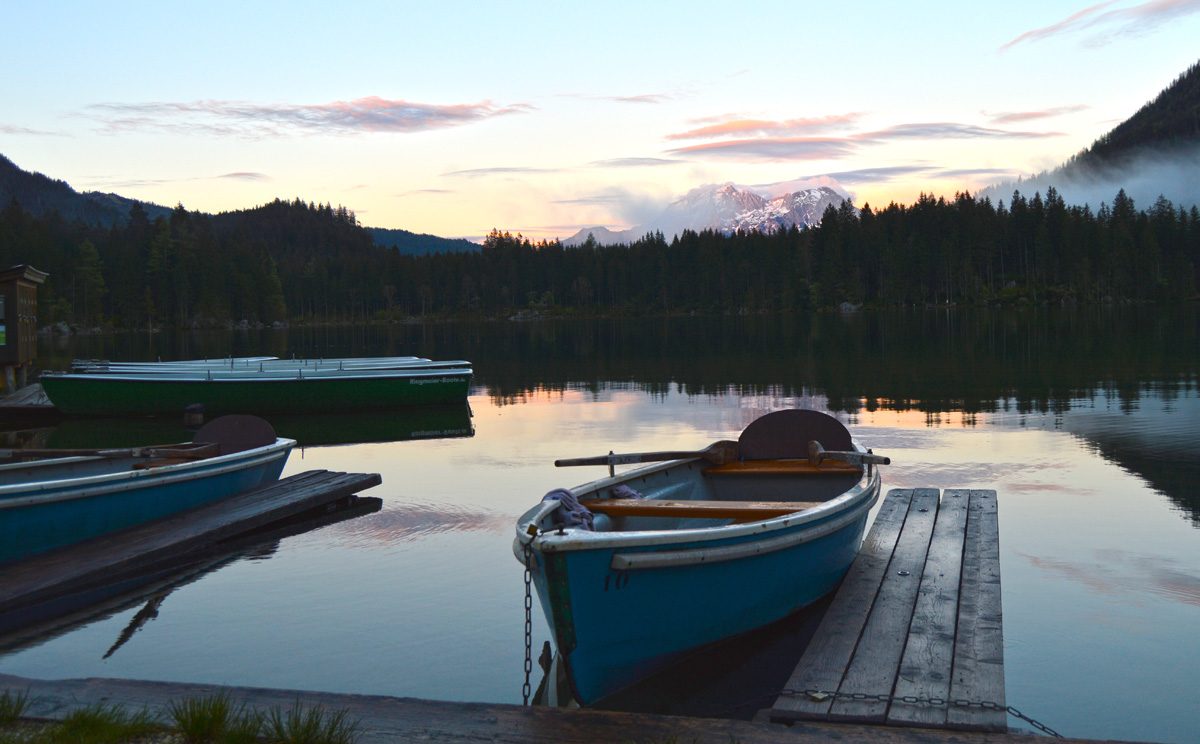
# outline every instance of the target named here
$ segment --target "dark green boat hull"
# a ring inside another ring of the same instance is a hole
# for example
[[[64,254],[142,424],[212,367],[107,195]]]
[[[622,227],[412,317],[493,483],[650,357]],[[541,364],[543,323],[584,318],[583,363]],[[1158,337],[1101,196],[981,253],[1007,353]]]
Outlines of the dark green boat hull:
[[[64,414],[75,415],[181,414],[188,405],[203,404],[206,416],[234,413],[284,413],[293,412],[373,410],[461,402],[467,399],[471,375],[455,373],[423,377],[334,377],[303,379],[235,380],[108,379],[86,375],[65,376],[45,375],[40,380],[50,401]]]

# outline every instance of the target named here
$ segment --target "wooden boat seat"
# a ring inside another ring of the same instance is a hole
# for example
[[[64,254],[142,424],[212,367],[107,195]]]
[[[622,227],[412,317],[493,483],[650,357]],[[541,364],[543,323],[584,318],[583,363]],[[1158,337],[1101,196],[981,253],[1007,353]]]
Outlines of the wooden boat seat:
[[[857,465],[828,459],[815,467],[806,460],[748,460],[746,461],[737,461],[705,469],[702,473],[706,476],[747,475],[832,475],[861,474],[861,470]]]
[[[176,458],[159,458],[137,463],[132,466],[132,470],[138,470],[180,464],[194,461],[198,458],[192,457],[180,457]]]
[[[673,501],[654,499],[599,499],[581,502],[590,511],[612,517],[662,517],[724,519],[739,521],[757,521],[786,515],[817,506],[824,502],[751,502],[699,500]]]

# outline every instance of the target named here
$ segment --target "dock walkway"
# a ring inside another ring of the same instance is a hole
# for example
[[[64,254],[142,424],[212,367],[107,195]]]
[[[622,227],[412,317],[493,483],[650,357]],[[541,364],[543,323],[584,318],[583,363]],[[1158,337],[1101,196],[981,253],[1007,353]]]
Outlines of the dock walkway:
[[[105,594],[125,583],[136,583],[156,574],[176,568],[203,556],[211,546],[318,511],[347,504],[357,493],[381,483],[380,475],[331,472],[318,470],[298,474],[269,485],[182,512],[6,564],[0,576],[0,634],[62,612],[64,607],[86,601],[89,595]]]
[[[1006,732],[1000,573],[996,491],[988,490],[950,490],[924,489],[894,489],[886,496],[866,541],[769,717],[774,722],[823,721],[997,732]]]

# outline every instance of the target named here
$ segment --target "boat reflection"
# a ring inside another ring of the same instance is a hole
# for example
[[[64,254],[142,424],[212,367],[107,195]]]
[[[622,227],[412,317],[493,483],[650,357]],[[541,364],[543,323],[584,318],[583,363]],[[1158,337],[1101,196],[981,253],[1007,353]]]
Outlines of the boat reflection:
[[[378,497],[353,497],[345,507],[310,518],[301,519],[211,546],[185,564],[166,568],[150,566],[141,574],[123,579],[119,584],[105,587],[93,587],[83,593],[0,618],[0,653],[10,653],[40,645],[83,626],[107,619],[138,605],[143,605],[117,637],[102,658],[109,659],[129,642],[139,630],[158,617],[165,600],[176,590],[193,583],[239,560],[266,560],[275,554],[284,538],[380,511],[383,502]]]
[[[773,624],[709,646],[619,692],[594,703],[590,708],[625,712],[750,720],[760,710],[769,706],[784,687],[829,606],[832,596],[828,597]],[[538,661],[544,674],[531,700],[532,705],[567,708],[580,707],[571,690],[561,658],[546,641]]]
[[[300,447],[431,439],[472,437],[475,433],[469,404],[429,406],[392,411],[304,414],[276,414],[268,418],[278,436],[295,439]],[[191,440],[193,433],[183,426],[182,415],[167,417],[114,418],[78,418],[65,420],[53,427],[25,431],[18,437],[23,445],[48,448],[131,447]]]

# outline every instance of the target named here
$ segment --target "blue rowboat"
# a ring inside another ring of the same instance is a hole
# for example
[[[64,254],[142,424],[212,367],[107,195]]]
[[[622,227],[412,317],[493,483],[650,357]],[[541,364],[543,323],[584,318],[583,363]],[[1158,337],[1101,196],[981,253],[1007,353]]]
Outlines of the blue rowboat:
[[[228,416],[215,419],[198,431],[192,443],[121,450],[95,450],[38,460],[9,462],[29,455],[27,450],[2,450],[0,469],[0,562],[10,561],[178,512],[277,481],[295,440],[276,437],[269,423],[252,416]]]
[[[857,555],[869,511],[881,492],[877,465],[890,462],[857,444],[838,420],[817,411],[789,410],[765,415],[748,426],[737,442],[720,442],[701,452],[616,455],[555,463],[613,465],[671,459],[579,486],[564,499],[551,495],[519,518],[513,548],[517,559],[528,567],[575,699],[586,706],[612,694],[705,646],[769,624],[809,605],[834,590]],[[572,509],[570,494],[591,513],[592,529],[579,524],[587,515]],[[629,488],[644,498],[625,498]]]

